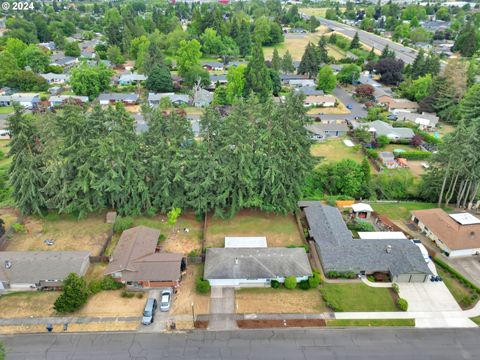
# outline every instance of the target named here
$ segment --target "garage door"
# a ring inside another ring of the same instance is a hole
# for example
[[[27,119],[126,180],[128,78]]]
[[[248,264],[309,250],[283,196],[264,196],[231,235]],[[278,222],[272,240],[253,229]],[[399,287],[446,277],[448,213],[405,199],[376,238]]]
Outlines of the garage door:
[[[423,274],[412,274],[410,278],[410,282],[425,282],[426,278],[427,275]]]
[[[410,274],[401,274],[397,276],[396,281],[397,282],[402,283],[406,282],[410,282]]]

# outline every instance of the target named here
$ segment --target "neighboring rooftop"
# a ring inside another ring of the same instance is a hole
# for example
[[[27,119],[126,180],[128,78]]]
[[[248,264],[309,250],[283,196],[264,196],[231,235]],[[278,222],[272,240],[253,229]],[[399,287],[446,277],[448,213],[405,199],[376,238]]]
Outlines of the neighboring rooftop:
[[[267,248],[267,241],[266,237],[225,237],[225,248]]]

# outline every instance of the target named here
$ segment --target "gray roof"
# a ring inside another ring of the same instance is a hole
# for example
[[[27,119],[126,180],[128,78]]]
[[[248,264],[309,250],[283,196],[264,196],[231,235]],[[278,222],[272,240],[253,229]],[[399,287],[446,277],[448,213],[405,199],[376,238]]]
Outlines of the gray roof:
[[[220,62],[212,61],[204,61],[206,62],[202,62],[202,66],[208,66],[222,68],[225,66],[224,63]]]
[[[60,95],[56,96],[51,96],[49,100],[51,104],[52,103],[60,103],[68,99],[75,99],[80,101],[84,103],[88,102],[88,97],[86,96],[66,95]]]
[[[69,77],[69,75],[67,74],[59,74],[51,73],[48,73],[44,74],[40,74],[41,78],[42,77],[48,81],[49,80],[59,79],[61,80],[68,81]]]
[[[198,89],[200,90],[194,92],[194,103],[197,105],[210,104],[213,100],[213,93],[208,91],[204,89]]]
[[[280,79],[283,81],[287,81],[297,79],[308,79],[308,77],[304,75],[298,74],[280,74]]]
[[[403,112],[395,112],[396,116],[397,114],[398,120],[403,120],[412,122],[417,123],[421,123],[426,120],[429,124],[429,126],[434,127],[438,124],[439,120],[438,116],[432,113],[427,113],[423,112],[422,114],[417,113]]]
[[[303,248],[209,248],[206,253],[204,276],[205,279],[263,279],[293,276],[297,277],[310,276],[312,272],[306,252]]]
[[[304,208],[308,223],[310,236],[315,240],[325,272],[333,271],[342,272],[352,271],[357,273],[361,271],[372,272],[389,272],[393,275],[414,273],[431,274],[420,250],[415,244],[407,240],[357,240],[353,238],[344,221],[340,212],[337,208],[318,203],[317,205],[308,206]],[[387,246],[391,246],[391,253],[386,251]]]
[[[395,157],[393,153],[394,152],[380,152],[379,154],[379,158],[380,158],[387,161],[392,161],[396,158]]]
[[[143,81],[147,80],[147,78],[146,76],[142,74],[133,73],[131,74],[122,74],[119,79],[121,81]]]
[[[409,139],[413,138],[415,134],[412,129],[408,128],[393,127],[389,124],[379,120],[377,120],[366,124],[371,128],[375,129],[376,135],[380,136],[384,135],[390,138],[395,137],[402,139]]]
[[[77,58],[73,57],[65,56],[65,57],[52,60],[52,64],[65,65],[72,63],[77,61]]]
[[[212,82],[223,81],[227,81],[227,79],[226,74],[221,74],[217,75],[213,74],[210,74],[210,81]]]
[[[348,132],[349,128],[348,127],[345,123],[314,123],[316,124],[312,124],[306,125],[306,128],[310,131],[315,134],[322,134],[326,131],[331,131]]]
[[[311,95],[315,96],[316,95],[324,95],[324,91],[322,90],[317,90],[315,87],[311,86],[303,86],[305,87],[296,88],[295,91],[297,93],[301,93],[308,96]]]
[[[178,94],[171,92],[173,93],[149,93],[148,98],[148,102],[155,101],[159,101],[163,98],[165,97],[169,98],[172,103],[177,102],[183,102],[188,103],[190,100],[190,96],[186,94]]]
[[[46,251],[32,252],[28,251],[24,252],[16,251],[2,251],[0,254],[0,281],[6,282],[11,284],[18,283],[32,284],[37,283],[42,280],[62,280],[69,274],[73,272],[79,275],[83,275],[81,272],[86,270],[86,266],[89,260],[89,251]],[[8,260],[12,264],[11,268],[7,269],[5,265]]]
[[[137,95],[139,94],[131,93],[102,93],[104,94],[100,94],[98,99],[101,101],[103,100],[114,101],[138,101],[139,96]]]

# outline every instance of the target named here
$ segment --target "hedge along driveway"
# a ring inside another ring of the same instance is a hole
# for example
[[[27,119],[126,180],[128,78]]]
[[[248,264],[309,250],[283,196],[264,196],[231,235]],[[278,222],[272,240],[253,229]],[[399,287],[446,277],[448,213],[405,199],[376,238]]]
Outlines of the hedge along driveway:
[[[320,291],[326,304],[335,311],[340,312],[384,312],[399,311],[393,299],[390,288],[374,288],[363,284],[335,283],[324,283],[321,288]]]

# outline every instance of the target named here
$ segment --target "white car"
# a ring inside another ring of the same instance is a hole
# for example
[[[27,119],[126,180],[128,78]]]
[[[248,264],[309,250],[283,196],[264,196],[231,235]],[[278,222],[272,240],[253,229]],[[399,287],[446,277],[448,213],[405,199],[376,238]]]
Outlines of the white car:
[[[162,291],[160,303],[160,311],[165,312],[169,311],[171,304],[171,300],[172,292],[169,288],[169,290],[166,290]]]
[[[421,242],[420,240],[414,240],[416,239],[412,240],[411,240],[414,244],[418,246],[424,258],[426,263],[428,263],[430,262],[430,258],[428,254],[428,252],[426,248]]]

